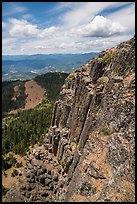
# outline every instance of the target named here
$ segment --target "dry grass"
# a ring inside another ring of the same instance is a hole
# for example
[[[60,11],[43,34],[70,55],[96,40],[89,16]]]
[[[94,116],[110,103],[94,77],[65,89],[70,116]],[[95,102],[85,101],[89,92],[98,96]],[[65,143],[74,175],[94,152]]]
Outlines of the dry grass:
[[[15,114],[19,111],[26,110],[33,108],[34,108],[39,104],[46,98],[45,95],[46,95],[45,93],[45,89],[43,88],[39,85],[33,80],[32,80],[25,82],[25,93],[28,95],[25,102],[25,108],[16,109],[9,112],[9,114]],[[14,95],[12,99],[12,100],[16,100],[16,97],[18,93],[18,88],[20,87],[16,86],[14,88]]]
[[[24,165],[25,165],[26,161],[25,158],[20,156],[21,155],[15,155],[14,153],[14,156],[20,164],[21,161],[23,166],[19,168],[12,167],[4,172],[8,175],[6,176],[2,175],[2,182],[3,186],[7,188],[11,188],[12,185],[17,182],[18,178],[17,176],[13,177],[11,175],[13,171],[13,169],[18,169],[16,170],[21,171],[22,170]],[[9,153],[11,153],[10,151]]]
[[[26,99],[25,108],[23,109],[28,109],[36,107],[36,106],[44,100],[45,89],[43,88],[34,81],[35,80],[31,80],[25,83],[25,93],[29,95],[28,96]]]

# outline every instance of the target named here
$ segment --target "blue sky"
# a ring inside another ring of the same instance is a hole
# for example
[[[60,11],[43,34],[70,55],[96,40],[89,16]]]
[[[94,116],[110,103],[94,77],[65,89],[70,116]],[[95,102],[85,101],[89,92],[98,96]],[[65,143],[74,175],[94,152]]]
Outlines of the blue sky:
[[[101,51],[114,46],[123,41],[131,38],[135,32],[135,2],[3,2],[2,5],[2,54],[16,55],[17,54],[33,54],[66,53],[82,53],[96,51]]]

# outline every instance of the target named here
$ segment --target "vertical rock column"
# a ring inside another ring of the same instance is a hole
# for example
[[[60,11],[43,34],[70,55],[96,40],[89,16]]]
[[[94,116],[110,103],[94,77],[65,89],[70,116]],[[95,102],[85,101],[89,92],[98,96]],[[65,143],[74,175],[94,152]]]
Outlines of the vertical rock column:
[[[58,146],[60,138],[60,132],[58,128],[56,129],[55,130],[54,134],[52,138],[53,152],[54,156],[58,155],[57,154]]]

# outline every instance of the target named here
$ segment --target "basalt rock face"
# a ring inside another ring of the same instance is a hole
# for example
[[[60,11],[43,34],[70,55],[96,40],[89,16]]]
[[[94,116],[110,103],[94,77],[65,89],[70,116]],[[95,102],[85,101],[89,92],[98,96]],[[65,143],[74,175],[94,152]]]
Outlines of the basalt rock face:
[[[27,172],[31,172],[28,183],[31,186],[23,185],[23,181],[27,176],[25,171],[21,177],[24,178],[19,184],[22,193],[20,198],[11,198],[10,194],[14,195],[14,192],[7,193],[7,199],[13,201],[13,200],[36,201],[63,201],[67,202],[74,201],[99,202],[112,201],[134,201],[135,197],[134,185],[135,175],[135,120],[135,38],[134,36],[131,40],[121,43],[115,48],[109,49],[100,53],[100,55],[83,65],[77,70],[71,73],[66,80],[62,88],[59,99],[54,106],[53,115],[50,129],[43,142],[42,153],[33,160],[31,155],[26,167]],[[41,167],[38,167],[41,161]],[[40,159],[40,162],[35,162]]]

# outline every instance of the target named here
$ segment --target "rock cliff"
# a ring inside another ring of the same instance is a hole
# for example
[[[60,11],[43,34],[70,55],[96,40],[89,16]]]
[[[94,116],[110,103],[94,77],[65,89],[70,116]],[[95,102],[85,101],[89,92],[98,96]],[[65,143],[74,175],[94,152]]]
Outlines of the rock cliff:
[[[4,199],[7,201],[61,201],[67,202],[74,201],[99,202],[122,201],[134,201],[135,197],[135,191],[134,187],[135,177],[135,90],[135,35],[133,38],[120,44],[116,47],[102,52],[96,57],[91,60],[69,75],[64,84],[60,93],[60,97],[54,106],[53,115],[50,129],[43,142],[42,146],[34,150],[27,160],[26,166],[23,172],[19,176],[19,182],[9,191]]]

